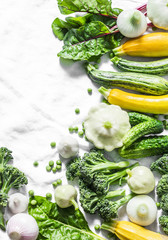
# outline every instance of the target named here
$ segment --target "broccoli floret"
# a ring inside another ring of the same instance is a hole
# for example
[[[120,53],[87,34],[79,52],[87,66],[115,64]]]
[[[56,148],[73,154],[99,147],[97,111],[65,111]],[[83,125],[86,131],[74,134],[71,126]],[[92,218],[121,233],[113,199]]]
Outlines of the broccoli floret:
[[[161,158],[160,158],[151,164],[150,169],[153,171],[157,171],[161,174],[168,174],[168,154],[163,155]]]
[[[130,194],[116,201],[111,201],[107,199],[102,200],[99,208],[99,214],[105,221],[109,221],[114,218],[118,217],[118,211],[120,207],[127,203],[130,199],[134,197],[136,195],[133,193]]]
[[[160,224],[162,228],[166,235],[167,234],[168,236],[168,216],[162,215],[164,216],[159,217],[159,224]]]
[[[85,211],[91,214],[93,214],[97,212],[98,211],[101,204],[101,201],[105,199],[110,199],[116,197],[125,196],[125,190],[121,189],[113,191],[108,192],[107,195],[102,196],[98,196],[95,192],[90,189],[82,179],[80,179],[79,182],[80,200],[82,206]]]
[[[163,175],[161,179],[159,181],[156,189],[157,193],[157,194],[160,198],[163,194],[168,193],[168,174],[164,174],[166,175]]]
[[[8,193],[11,188],[13,188],[17,189],[28,183],[28,181],[24,173],[20,171],[20,170],[16,168],[11,165],[6,165],[3,170],[2,175],[1,173],[2,179],[2,186],[0,190],[0,227],[1,229],[5,229],[3,217],[3,207],[6,207],[8,202]]]
[[[122,178],[128,175],[127,173],[128,169],[130,170],[136,166],[140,165],[137,163],[136,163],[131,166],[123,170],[121,170],[111,174],[95,173],[94,177],[91,184],[90,182],[90,185],[91,189],[95,191],[98,195],[106,194],[109,190],[110,185],[117,180],[123,181],[122,180]],[[85,177],[84,180],[85,182]]]
[[[73,181],[75,178],[80,176],[81,175],[80,172],[80,166],[81,158],[79,157],[77,157],[73,159],[66,165],[66,176],[68,180]]]
[[[164,194],[162,197],[160,202],[156,204],[158,205],[157,206],[163,210],[164,212],[168,213],[168,194]]]
[[[0,150],[0,187],[2,182],[1,175],[1,174],[4,168],[9,161],[13,159],[12,155],[10,154],[13,152],[4,147],[1,147]]]
[[[112,162],[108,160],[104,157],[103,152],[100,150],[93,150],[89,152],[91,153],[85,153],[80,163],[80,172],[82,177],[90,184],[94,177],[95,172],[96,173],[100,173],[109,174],[115,171],[112,170],[116,170],[125,168],[129,166],[129,162],[127,161],[117,162],[119,163]]]

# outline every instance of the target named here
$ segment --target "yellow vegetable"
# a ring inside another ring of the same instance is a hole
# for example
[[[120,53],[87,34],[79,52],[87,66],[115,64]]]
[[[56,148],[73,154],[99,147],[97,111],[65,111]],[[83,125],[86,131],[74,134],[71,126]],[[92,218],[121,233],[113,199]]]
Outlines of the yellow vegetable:
[[[112,90],[104,88],[105,87],[100,87],[99,90],[100,93],[107,99],[110,104],[118,105],[122,108],[135,111],[148,113],[159,114],[168,114],[168,95],[156,96],[146,95],[142,95],[125,92],[121,90],[117,89],[112,89]]]
[[[121,240],[168,240],[168,237],[159,233],[154,232],[146,229],[131,222],[125,221],[114,221],[111,223],[103,223],[101,227],[101,228],[109,231],[113,233]]]
[[[133,56],[152,57],[164,57],[168,56],[168,32],[157,32],[153,33],[147,34],[137,38],[129,40],[127,42],[120,46],[114,49],[113,51],[115,55],[120,55],[118,56],[125,55]]]

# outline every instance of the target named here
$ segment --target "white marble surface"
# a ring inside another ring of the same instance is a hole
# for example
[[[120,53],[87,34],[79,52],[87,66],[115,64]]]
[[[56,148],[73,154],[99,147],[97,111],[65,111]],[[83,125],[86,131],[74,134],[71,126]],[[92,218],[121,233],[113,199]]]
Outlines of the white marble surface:
[[[65,172],[65,168],[63,164],[63,172],[55,174],[46,172],[45,167],[49,160],[57,160],[59,157],[56,149],[51,149],[50,142],[55,140],[58,144],[60,137],[64,134],[68,134],[68,127],[72,125],[80,127],[90,107],[99,103],[101,98],[96,88],[87,76],[81,63],[73,63],[69,61],[62,61],[56,56],[62,47],[62,42],[55,38],[52,32],[51,25],[52,21],[57,17],[64,18],[59,12],[56,0],[7,0],[1,1],[0,6],[0,146],[5,146],[13,151],[14,160],[14,164],[28,176],[29,183],[25,189],[20,190],[27,193],[28,189],[34,189],[35,193],[45,196],[46,192],[53,192],[53,188],[51,184],[55,179],[60,178],[66,183]],[[125,9],[136,7],[147,1],[144,0],[113,0],[113,7],[119,7]],[[89,148],[88,143],[74,134],[73,136],[79,140],[81,153]],[[112,68],[111,63],[104,57],[101,66],[103,69]],[[100,221],[87,215],[87,218],[90,223],[92,230],[95,222]],[[0,230],[0,239],[8,240],[7,234]],[[82,111],[77,116],[74,111],[77,106]],[[87,93],[87,88],[93,88],[93,93],[91,96]],[[33,167],[33,161],[39,161],[39,168]],[[7,213],[6,218],[10,217]]]

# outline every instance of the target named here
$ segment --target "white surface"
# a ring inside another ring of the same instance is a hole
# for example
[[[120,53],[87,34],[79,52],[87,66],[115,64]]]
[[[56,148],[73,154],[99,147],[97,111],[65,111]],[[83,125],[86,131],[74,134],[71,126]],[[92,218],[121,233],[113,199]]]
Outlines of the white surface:
[[[55,38],[52,32],[51,25],[52,21],[57,17],[64,18],[59,12],[56,0],[7,0],[1,1],[0,12],[0,113],[0,146],[5,146],[13,151],[14,160],[14,164],[27,175],[29,182],[28,186],[20,191],[25,192],[33,188],[35,194],[44,195],[48,192],[53,192],[52,182],[56,179],[62,178],[63,184],[66,183],[64,170],[59,174],[47,173],[45,167],[50,159],[56,161],[59,157],[57,151],[50,148],[50,142],[54,141],[58,142],[62,135],[68,133],[68,126],[76,126],[80,127],[90,107],[99,103],[101,98],[96,88],[87,76],[81,63],[74,63],[70,61],[62,61],[56,56],[62,47],[62,42]],[[147,1],[144,0],[113,0],[113,7],[119,7],[125,9],[136,7]],[[74,135],[79,140],[81,148],[81,153],[89,147],[87,142]],[[103,57],[102,68],[112,68],[110,61]],[[8,240],[6,233],[0,231],[0,239]],[[87,218],[93,225],[96,221],[87,214]],[[77,106],[82,111],[77,116],[74,111]],[[86,92],[89,87],[93,89],[93,93],[91,96]],[[32,163],[39,160],[39,167],[35,168]]]

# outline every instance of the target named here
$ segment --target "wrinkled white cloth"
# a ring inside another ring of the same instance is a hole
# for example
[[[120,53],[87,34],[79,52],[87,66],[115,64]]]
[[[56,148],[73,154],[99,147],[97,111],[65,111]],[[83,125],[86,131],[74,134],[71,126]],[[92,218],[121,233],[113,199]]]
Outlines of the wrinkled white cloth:
[[[97,86],[93,85],[86,73],[82,64],[66,60],[61,60],[56,56],[62,47],[62,42],[55,38],[52,32],[51,26],[52,22],[56,17],[65,18],[58,9],[56,0],[6,0],[0,2],[0,146],[4,146],[12,150],[14,158],[13,164],[27,175],[29,182],[27,186],[19,191],[26,194],[32,188],[36,194],[45,196],[47,192],[55,193],[51,183],[60,177],[65,185],[66,181],[65,174],[65,166],[63,162],[63,170],[55,174],[47,172],[45,168],[49,161],[59,159],[57,148],[51,149],[50,144],[53,140],[58,144],[60,137],[65,134],[69,134],[68,130],[69,126],[77,126],[82,130],[82,123],[90,108],[100,102],[101,98],[100,94],[97,90]],[[123,9],[134,8],[146,2],[145,0],[113,0],[113,7],[118,7]],[[73,136],[79,141],[81,154],[90,147],[86,141],[74,133]],[[92,230],[95,223],[100,223],[100,219],[96,216],[91,216],[87,213],[86,217]],[[100,67],[112,70],[112,65],[107,57],[103,57]],[[8,240],[8,235],[0,230],[0,239]],[[88,87],[93,89],[92,95],[89,95],[87,91]],[[36,167],[33,166],[34,161],[38,161],[40,166]],[[80,108],[80,114],[75,114],[75,108]],[[7,211],[5,215],[7,219],[12,215]],[[150,227],[156,230],[156,223]],[[123,216],[124,209],[122,209],[119,214]]]

